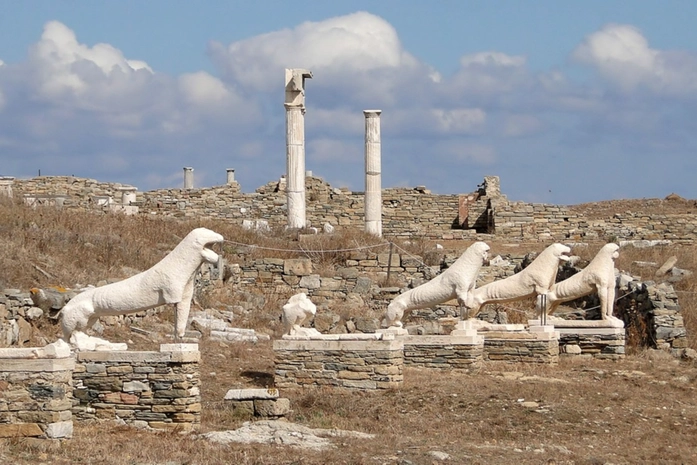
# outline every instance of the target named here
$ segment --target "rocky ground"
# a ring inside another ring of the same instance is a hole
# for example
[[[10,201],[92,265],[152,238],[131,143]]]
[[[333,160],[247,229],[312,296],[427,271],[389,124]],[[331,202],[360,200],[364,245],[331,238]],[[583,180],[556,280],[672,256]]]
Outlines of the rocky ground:
[[[435,463],[508,464],[539,463],[580,464],[697,463],[697,367],[693,362],[676,360],[661,351],[646,351],[621,361],[562,361],[556,366],[486,363],[475,373],[408,368],[405,372],[404,388],[380,392],[360,392],[313,389],[287,390],[280,393],[291,401],[290,428],[279,429],[268,423],[257,424],[256,436],[265,443],[218,442],[200,435],[144,432],[107,422],[76,427],[74,439],[56,446],[43,442],[3,440],[0,444],[0,462],[37,465],[87,463],[161,465],[208,464],[431,464]],[[230,344],[202,340],[202,433],[251,429],[247,418],[234,415],[222,399],[229,388],[270,387],[273,377],[273,357],[270,341]],[[133,347],[148,349],[153,343],[138,338]]]

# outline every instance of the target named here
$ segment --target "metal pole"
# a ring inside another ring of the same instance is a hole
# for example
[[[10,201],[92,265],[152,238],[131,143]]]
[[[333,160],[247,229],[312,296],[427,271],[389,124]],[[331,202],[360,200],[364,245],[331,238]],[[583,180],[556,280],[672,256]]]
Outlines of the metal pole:
[[[540,294],[540,323],[541,325],[546,326],[547,322],[546,305],[547,300],[547,296],[546,294],[542,294],[541,296]]]
[[[391,265],[393,250],[393,244],[392,242],[388,243],[390,244],[388,258],[387,278],[387,284],[391,283],[390,282],[391,269]]]

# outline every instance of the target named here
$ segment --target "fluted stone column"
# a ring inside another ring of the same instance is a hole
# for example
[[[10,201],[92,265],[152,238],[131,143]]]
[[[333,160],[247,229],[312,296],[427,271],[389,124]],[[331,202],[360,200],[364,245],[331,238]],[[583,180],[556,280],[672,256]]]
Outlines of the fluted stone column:
[[[228,185],[236,183],[235,182],[235,169],[231,169],[229,168],[225,171],[227,171],[227,179],[226,181]]]
[[[371,234],[378,236],[382,236],[381,206],[382,208],[381,183],[381,147],[380,118],[381,110],[364,110],[365,122],[365,171],[366,175],[365,202],[365,231]]]
[[[193,174],[194,169],[191,167],[185,167],[183,168],[184,172],[184,189],[193,189],[194,185]]]
[[[288,218],[288,227],[293,228],[304,228],[306,224],[305,197],[305,164],[304,141],[304,108],[297,105],[286,105],[286,129],[287,157],[286,161],[287,183],[286,189]]]
[[[285,96],[286,122],[286,169],[287,185],[286,189],[287,203],[288,227],[300,229],[306,227],[305,194],[305,156],[304,123],[305,104],[304,83],[306,78],[312,78],[312,73],[303,69],[285,69]]]

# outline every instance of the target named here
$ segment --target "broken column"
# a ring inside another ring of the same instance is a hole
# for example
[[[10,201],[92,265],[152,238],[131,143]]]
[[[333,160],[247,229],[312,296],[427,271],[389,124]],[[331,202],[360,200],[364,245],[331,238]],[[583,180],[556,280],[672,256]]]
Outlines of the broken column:
[[[191,167],[185,167],[183,168],[184,172],[184,189],[193,189],[194,185],[193,180],[193,173],[194,169]]]
[[[121,193],[121,204],[124,206],[128,206],[136,202],[136,195],[137,187],[123,186],[118,189]]]
[[[286,191],[287,201],[288,227],[300,229],[306,227],[305,200],[305,162],[304,129],[305,98],[304,85],[305,79],[312,78],[312,73],[304,69],[285,69],[285,97],[286,121],[287,187]]]
[[[13,193],[12,186],[14,183],[15,178],[10,176],[0,176],[0,196],[11,198],[13,197]]]
[[[366,177],[365,200],[365,231],[371,234],[378,236],[382,235],[381,209],[382,205],[381,190],[381,149],[380,118],[381,110],[364,110],[365,120],[365,169]]]
[[[227,178],[226,183],[229,185],[233,184],[236,182],[235,179],[235,169],[228,168],[226,171],[227,171]]]

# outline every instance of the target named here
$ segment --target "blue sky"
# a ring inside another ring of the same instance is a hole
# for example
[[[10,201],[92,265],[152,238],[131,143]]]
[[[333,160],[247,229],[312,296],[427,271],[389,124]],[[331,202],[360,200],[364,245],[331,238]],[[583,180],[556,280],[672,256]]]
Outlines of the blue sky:
[[[432,1],[386,0],[328,2],[310,1],[202,2],[176,1],[0,1],[0,176],[71,175],[134,184],[142,190],[183,185],[182,166],[193,166],[196,187],[224,184],[226,168],[234,168],[244,191],[249,192],[285,173],[283,78],[285,67],[308,68],[315,74],[306,91],[306,167],[335,186],[364,190],[363,109],[381,108],[383,187],[425,185],[437,193],[464,193],[474,190],[485,175],[498,175],[509,199],[565,204],[616,198],[663,197],[671,192],[696,199],[697,99],[697,2],[687,1]]]

